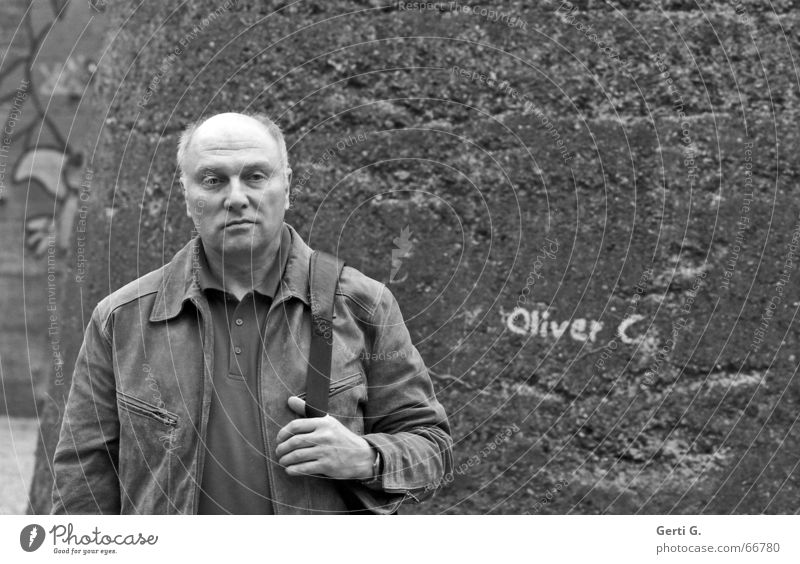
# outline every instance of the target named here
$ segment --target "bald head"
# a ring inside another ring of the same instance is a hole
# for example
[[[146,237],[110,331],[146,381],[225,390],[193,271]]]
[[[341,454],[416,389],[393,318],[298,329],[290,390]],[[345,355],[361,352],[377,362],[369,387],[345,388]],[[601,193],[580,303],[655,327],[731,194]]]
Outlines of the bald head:
[[[245,114],[229,112],[214,115],[197,121],[188,125],[182,133],[178,141],[177,162],[180,172],[182,181],[184,182],[189,164],[187,160],[191,148],[198,144],[208,150],[225,150],[222,148],[245,144],[253,140],[258,140],[276,144],[281,157],[281,165],[285,173],[289,171],[287,150],[283,134],[278,125],[263,113],[251,113]]]

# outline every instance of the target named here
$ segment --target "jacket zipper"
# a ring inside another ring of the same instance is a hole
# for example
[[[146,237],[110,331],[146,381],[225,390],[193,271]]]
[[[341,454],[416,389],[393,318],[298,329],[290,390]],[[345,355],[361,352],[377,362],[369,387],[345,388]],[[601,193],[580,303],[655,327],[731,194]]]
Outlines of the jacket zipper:
[[[147,416],[151,417],[169,426],[176,426],[178,422],[178,418],[175,414],[147,403],[132,396],[118,392],[118,397],[120,405],[124,406],[129,410]]]
[[[268,483],[270,488],[270,495],[273,514],[277,515],[280,514],[279,505],[277,502],[277,490],[272,470],[272,456],[275,456],[269,437],[268,427],[265,423],[266,412],[265,407],[265,400],[262,382],[262,376],[263,358],[266,353],[266,347],[262,345],[262,349],[259,355],[259,364],[256,371],[259,402],[259,419],[263,441],[265,446],[265,457]],[[271,304],[264,319],[264,325],[261,336],[261,343],[265,345],[268,322],[273,303]]]
[[[209,410],[210,408],[210,391],[211,377],[210,373],[213,369],[214,364],[213,353],[213,332],[210,326],[211,320],[210,311],[206,312],[200,299],[190,298],[200,315],[202,322],[202,332],[201,337],[203,353],[203,392],[201,400],[201,417],[200,440],[196,448],[197,466],[194,483],[194,496],[191,514],[198,514],[202,479],[203,475],[206,450],[208,415],[206,408],[206,400],[209,395]],[[206,351],[208,351],[209,361],[206,360]]]

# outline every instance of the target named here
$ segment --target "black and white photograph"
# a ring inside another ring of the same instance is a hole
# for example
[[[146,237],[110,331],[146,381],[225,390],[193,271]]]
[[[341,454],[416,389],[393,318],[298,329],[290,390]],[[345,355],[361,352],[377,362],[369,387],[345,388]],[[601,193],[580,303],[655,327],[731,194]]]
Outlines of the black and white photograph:
[[[541,526],[564,528],[563,547],[605,562],[667,560],[790,562],[800,554],[791,541],[800,511],[800,113],[800,5],[794,0],[505,0],[480,3],[367,0],[6,0],[0,4],[0,277],[0,513],[10,541],[0,540],[0,554],[22,557],[166,558],[171,526],[280,528],[293,521],[253,516],[321,516],[302,523],[309,538],[330,526],[351,531],[350,515],[396,516],[357,524],[386,532],[385,543],[445,527],[448,543],[427,554],[438,559],[475,541],[453,516],[481,516],[489,534],[502,538],[504,522],[546,544]],[[577,546],[576,537],[602,533],[593,526],[616,529],[621,552]],[[747,517],[744,539],[726,524]],[[222,517],[161,522],[161,516]],[[209,536],[195,550],[217,546]],[[364,547],[359,557],[380,557]]]

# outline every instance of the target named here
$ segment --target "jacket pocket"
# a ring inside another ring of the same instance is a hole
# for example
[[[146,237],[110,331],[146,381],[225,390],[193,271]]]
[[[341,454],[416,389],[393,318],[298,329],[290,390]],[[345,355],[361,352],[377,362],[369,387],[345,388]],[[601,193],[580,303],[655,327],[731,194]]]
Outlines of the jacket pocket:
[[[174,512],[175,505],[172,501],[175,476],[178,469],[176,452],[181,450],[179,417],[161,406],[118,391],[117,398],[120,425],[118,470],[120,483],[125,484],[121,510],[124,513],[167,514]]]
[[[346,376],[331,381],[329,391],[329,397],[332,397],[338,394],[354,387],[361,383],[363,377],[361,372],[359,372]],[[296,396],[303,399],[307,392],[302,392]]]
[[[119,407],[129,412],[153,419],[167,426],[174,427],[177,425],[179,419],[177,415],[159,406],[154,405],[129,395],[118,391],[117,396]]]

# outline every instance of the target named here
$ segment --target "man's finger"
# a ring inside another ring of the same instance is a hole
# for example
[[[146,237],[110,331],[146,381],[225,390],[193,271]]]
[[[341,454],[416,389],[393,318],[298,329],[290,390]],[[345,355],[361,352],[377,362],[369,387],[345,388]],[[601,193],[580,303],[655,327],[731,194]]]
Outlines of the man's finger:
[[[312,461],[293,465],[286,468],[287,475],[296,476],[300,476],[304,475],[309,476],[322,476],[326,475],[322,471],[322,467],[319,461]]]
[[[307,433],[299,435],[295,435],[280,443],[276,449],[275,453],[279,458],[294,450],[318,446],[321,444],[321,440],[319,440],[315,433]]]
[[[313,432],[317,427],[321,418],[306,418],[304,419],[295,419],[282,428],[277,435],[277,442],[280,443],[289,438],[295,435]]]
[[[320,456],[320,450],[314,447],[309,448],[302,448],[291,451],[278,459],[279,464],[288,468],[290,466],[318,460]]]

